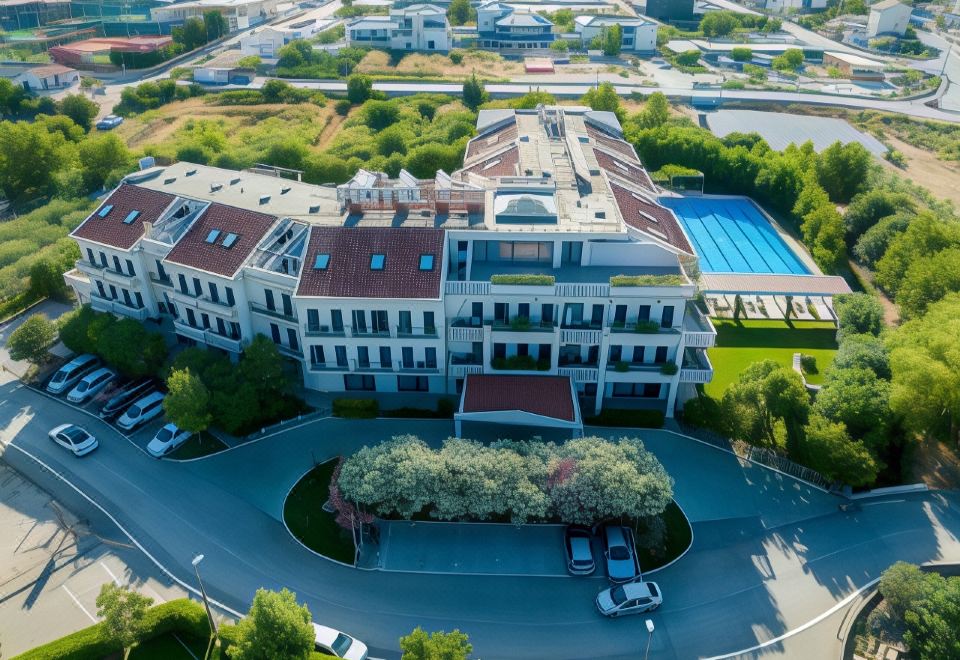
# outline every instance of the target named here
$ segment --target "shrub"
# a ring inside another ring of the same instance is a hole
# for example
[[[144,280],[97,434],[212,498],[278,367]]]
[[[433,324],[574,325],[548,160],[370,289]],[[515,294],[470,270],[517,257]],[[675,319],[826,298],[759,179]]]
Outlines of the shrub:
[[[654,286],[680,286],[686,283],[684,279],[681,275],[673,274],[665,274],[659,275],[650,274],[646,275],[617,275],[610,278],[609,283],[611,287],[631,287]]]
[[[377,400],[373,399],[356,399],[338,398],[333,401],[333,416],[351,419],[369,419],[376,418],[379,413],[379,404]]]
[[[604,408],[599,415],[584,418],[585,425],[611,427],[638,428],[662,428],[664,421],[664,413],[658,410]]]
[[[801,361],[801,367],[805,374],[817,374],[818,372],[816,357],[812,355],[801,354],[800,363]]]
[[[506,358],[498,357],[492,359],[491,365],[494,369],[503,370],[538,370],[538,362],[533,356],[527,355],[513,355]],[[548,364],[547,369],[550,369]]]
[[[345,116],[349,114],[352,104],[349,100],[345,99],[341,99],[335,103],[334,109],[337,114],[341,116]]]
[[[458,65],[462,64],[463,58],[463,53],[460,51],[451,51],[449,54],[449,58],[453,64]]]
[[[625,361],[621,360],[614,363],[614,369],[616,372],[623,373],[629,371],[629,363]]]
[[[725,433],[724,426],[724,414],[723,409],[719,401],[705,394],[701,394],[695,398],[689,400],[684,403],[682,413],[682,420],[691,426],[712,430],[719,433]]]
[[[555,277],[551,275],[541,274],[493,274],[490,280],[492,284],[499,285],[515,285],[538,286],[553,286],[555,283]]]
[[[660,370],[662,374],[667,375],[674,375],[678,372],[679,368],[677,364],[672,362],[667,362],[662,365]]]
[[[648,320],[646,321],[637,321],[635,328],[635,332],[643,334],[659,333],[661,327],[658,322]]]

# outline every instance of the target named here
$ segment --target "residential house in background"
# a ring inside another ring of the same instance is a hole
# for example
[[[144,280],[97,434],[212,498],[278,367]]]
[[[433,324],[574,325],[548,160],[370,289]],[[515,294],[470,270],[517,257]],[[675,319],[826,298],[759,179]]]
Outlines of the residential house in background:
[[[187,2],[180,2],[152,8],[149,13],[152,21],[164,23],[183,23],[187,18],[200,17],[208,11],[217,11],[223,15],[231,32],[248,28],[275,18],[281,14],[279,0],[192,0]]]
[[[451,29],[444,9],[438,6],[429,4],[414,4],[403,7],[393,7],[388,16],[371,15],[357,18],[347,24],[345,29],[346,45],[388,48],[396,50],[436,51],[445,52],[451,48]]]
[[[553,23],[539,14],[518,10],[497,0],[493,0],[477,6],[477,45],[482,48],[511,51],[511,50],[549,49],[554,40]]]
[[[255,55],[267,59],[276,58],[280,48],[296,39],[309,39],[328,28],[335,23],[337,19],[321,18],[318,14],[318,10],[313,10],[289,20],[259,27],[243,35],[240,40],[240,50],[243,55]]]
[[[614,25],[620,25],[622,30],[621,47],[623,52],[644,53],[652,53],[656,51],[656,39],[658,24],[642,16],[634,18],[619,16],[576,16],[575,21],[575,29],[585,47],[596,37],[602,35],[608,29]]]
[[[909,25],[912,8],[908,5],[902,3],[897,0],[882,0],[871,6],[867,24],[866,37],[871,38],[881,35],[903,35]]]
[[[58,64],[45,64],[32,66],[10,76],[13,83],[22,86],[26,91],[39,94],[64,90],[79,84],[80,80],[80,73],[74,69]]]

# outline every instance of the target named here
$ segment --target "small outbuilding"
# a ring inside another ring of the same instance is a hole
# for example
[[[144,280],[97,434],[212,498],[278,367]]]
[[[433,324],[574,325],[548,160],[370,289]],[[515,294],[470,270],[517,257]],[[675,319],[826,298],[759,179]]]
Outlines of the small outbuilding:
[[[517,437],[507,431],[512,427],[527,427],[527,438],[534,435],[571,438],[583,436],[583,424],[575,388],[569,376],[469,374],[465,379],[458,411],[454,415],[456,436],[463,437],[464,422],[473,427],[488,427],[497,432],[495,437]]]

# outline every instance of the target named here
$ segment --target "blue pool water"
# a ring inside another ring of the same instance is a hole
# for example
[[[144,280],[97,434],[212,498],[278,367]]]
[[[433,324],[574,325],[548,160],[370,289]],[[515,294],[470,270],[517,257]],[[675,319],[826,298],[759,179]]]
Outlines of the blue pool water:
[[[703,272],[809,274],[809,270],[785,242],[756,206],[749,199],[728,199],[663,197],[658,201],[674,211],[693,243],[700,260],[700,267]]]

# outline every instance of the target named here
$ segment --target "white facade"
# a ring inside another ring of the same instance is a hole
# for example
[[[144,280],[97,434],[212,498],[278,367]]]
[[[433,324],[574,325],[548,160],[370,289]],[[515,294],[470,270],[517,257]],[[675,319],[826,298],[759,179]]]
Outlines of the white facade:
[[[79,83],[80,75],[78,71],[59,64],[50,64],[37,66],[27,69],[12,77],[12,82],[22,87],[29,92],[41,94],[48,92],[62,91]]]
[[[827,8],[827,0],[766,0],[764,6],[768,11],[775,12],[786,12],[790,10],[797,11],[818,11]]]
[[[438,51],[445,52],[451,48],[451,30],[444,10],[436,5],[416,4],[405,7],[392,9],[389,16],[369,16],[357,18],[346,25],[345,32],[347,46],[368,47],[384,47],[397,50]]]
[[[866,36],[870,38],[885,34],[903,35],[908,27],[912,8],[895,0],[883,0],[871,6],[867,25]]]
[[[605,16],[578,16],[575,20],[575,30],[584,44],[588,45],[592,39],[603,34],[604,30],[615,24],[620,25],[622,30],[621,45],[624,52],[654,52],[656,48],[656,40],[658,24],[645,18],[636,18]]]
[[[237,355],[257,333],[273,339],[282,354],[298,362],[306,388],[334,392],[348,391],[458,393],[468,373],[566,375],[589,411],[606,405],[661,408],[669,416],[684,391],[713,377],[704,349],[713,345],[716,331],[691,302],[697,288],[686,274],[697,258],[674,215],[656,202],[656,191],[611,114],[580,107],[541,108],[529,111],[497,110],[480,112],[477,136],[468,145],[463,170],[421,181],[403,171],[397,180],[364,171],[336,190],[263,175],[180,163],[133,174],[73,233],[83,256],[65,278],[83,304],[139,319],[159,318],[183,339]],[[223,234],[240,236],[231,248]]]
[[[240,52],[244,55],[255,55],[267,59],[278,58],[278,51],[285,45],[296,39],[308,39],[332,26],[336,21],[332,19],[306,16],[297,18],[289,22],[264,26],[242,36],[240,40]]]
[[[227,20],[230,31],[242,30],[277,17],[279,0],[195,0],[151,8],[151,20],[157,22],[181,22],[193,17],[202,17],[205,12],[214,10],[220,12]]]

